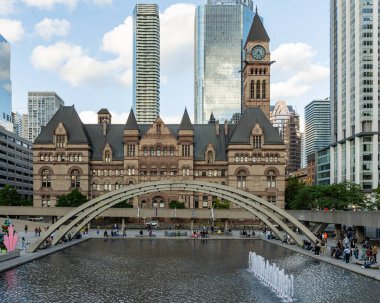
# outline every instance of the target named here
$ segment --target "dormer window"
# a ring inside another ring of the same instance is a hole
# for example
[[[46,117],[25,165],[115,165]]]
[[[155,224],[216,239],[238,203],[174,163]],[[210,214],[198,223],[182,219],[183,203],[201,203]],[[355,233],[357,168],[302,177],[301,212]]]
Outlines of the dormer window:
[[[56,146],[60,148],[63,148],[65,145],[65,135],[56,135]]]
[[[106,163],[110,163],[111,161],[111,152],[107,150],[106,152],[105,150],[104,159]]]
[[[261,135],[254,135],[253,134],[252,139],[253,148],[257,148],[257,149],[261,148],[262,144]]]
[[[161,124],[156,124],[156,131],[157,135],[160,135],[161,133]]]
[[[213,153],[212,151],[208,151],[207,156],[207,163],[212,164],[214,162],[214,158]]]

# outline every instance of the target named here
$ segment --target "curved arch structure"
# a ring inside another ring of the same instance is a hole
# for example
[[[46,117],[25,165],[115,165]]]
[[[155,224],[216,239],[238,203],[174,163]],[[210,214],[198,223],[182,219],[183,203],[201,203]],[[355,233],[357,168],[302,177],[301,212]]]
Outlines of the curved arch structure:
[[[28,247],[28,252],[35,252],[43,242],[54,233],[56,232],[52,245],[56,244],[67,234],[74,235],[84,226],[94,218],[111,207],[125,200],[144,194],[161,191],[186,191],[199,192],[216,196],[226,199],[236,204],[245,209],[262,221],[281,239],[284,235],[276,226],[280,226],[299,246],[303,246],[303,240],[289,228],[285,221],[288,221],[298,228],[308,239],[314,243],[318,240],[312,232],[296,219],[284,210],[256,196],[241,190],[224,185],[212,183],[189,180],[179,181],[172,181],[159,181],[135,184],[108,193],[94,199],[78,207],[63,217],[50,227],[47,231],[43,233],[39,239]]]

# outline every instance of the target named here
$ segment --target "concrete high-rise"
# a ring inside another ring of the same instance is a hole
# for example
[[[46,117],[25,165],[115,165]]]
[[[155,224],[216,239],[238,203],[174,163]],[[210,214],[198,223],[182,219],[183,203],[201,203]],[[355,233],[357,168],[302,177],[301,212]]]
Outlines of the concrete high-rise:
[[[160,108],[160,32],[159,9],[157,4],[136,4],[134,11],[134,49],[133,58],[134,62],[133,67],[133,106],[136,117],[138,123],[152,123],[159,116]]]
[[[33,142],[37,137],[41,131],[41,127],[46,125],[50,120],[59,108],[59,107],[64,105],[64,101],[54,92],[28,92],[28,139]]]
[[[305,154],[306,158],[310,155],[323,148],[327,147],[330,143],[330,98],[325,98],[327,99],[314,100],[305,107]]]
[[[196,10],[195,19],[195,64],[194,87],[194,117],[195,123],[207,123],[212,113],[217,120],[222,121],[231,119],[235,113],[241,113],[243,92],[242,75],[242,59],[244,56],[244,46],[252,24],[254,16],[252,0],[208,0],[207,4],[198,6]]]
[[[6,39],[0,34],[0,126],[2,126],[9,131],[13,131],[12,114],[12,86],[10,78],[10,45]]]
[[[380,0],[353,1],[331,0],[330,5],[331,30],[330,37],[330,53],[331,125],[331,140],[330,155],[331,167],[330,182],[334,183],[349,180],[361,185],[364,190],[369,191],[378,187],[379,183],[379,53],[379,4]]]

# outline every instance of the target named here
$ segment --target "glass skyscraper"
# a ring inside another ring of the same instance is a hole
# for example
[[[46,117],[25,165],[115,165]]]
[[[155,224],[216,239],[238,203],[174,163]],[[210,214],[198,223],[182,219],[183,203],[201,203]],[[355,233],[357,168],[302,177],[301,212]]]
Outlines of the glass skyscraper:
[[[12,111],[12,86],[10,78],[10,46],[7,40],[0,34],[0,125],[7,129],[9,131],[13,131],[12,116],[11,109]]]
[[[331,121],[331,137],[330,158],[331,168],[330,182],[334,183],[349,180],[361,185],[364,190],[371,191],[379,186],[379,60],[379,34],[379,12],[380,0],[352,0],[348,1],[330,0],[331,31],[330,36],[330,55]]]
[[[244,44],[250,30],[254,16],[252,0],[208,0],[207,4],[198,6],[196,10],[195,21],[195,65],[194,88],[194,108],[195,124],[207,123],[212,112],[217,120],[222,121],[231,119],[235,113],[241,113],[242,91],[242,79],[241,75],[243,51]]]
[[[319,100],[314,100],[305,107],[305,154],[306,158],[317,151],[330,145],[330,98]]]
[[[152,123],[159,116],[160,106],[160,34],[159,11],[157,4],[136,4],[134,11],[134,51],[133,58],[134,62],[133,67],[133,107],[136,117],[138,123]]]

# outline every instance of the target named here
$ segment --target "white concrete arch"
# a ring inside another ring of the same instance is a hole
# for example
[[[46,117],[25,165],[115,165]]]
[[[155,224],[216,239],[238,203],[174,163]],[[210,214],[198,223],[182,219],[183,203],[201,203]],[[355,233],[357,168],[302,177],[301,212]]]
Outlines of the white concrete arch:
[[[283,220],[287,220],[297,227],[303,232],[305,236],[315,243],[317,239],[313,233],[306,228],[303,224],[283,210],[259,197],[238,189],[223,185],[212,183],[188,180],[180,181],[171,181],[159,181],[135,184],[108,193],[94,199],[82,205],[60,219],[41,235],[40,239],[29,246],[28,251],[33,252],[53,233],[60,228],[54,239],[53,246],[65,235],[70,232],[76,232],[95,217],[114,205],[124,200],[144,194],[160,191],[182,190],[187,191],[207,193],[224,198],[240,206],[250,212],[261,220],[275,233],[281,238],[283,235],[272,222],[273,221],[289,234],[292,239],[299,245],[303,245],[302,239],[291,230]]]

